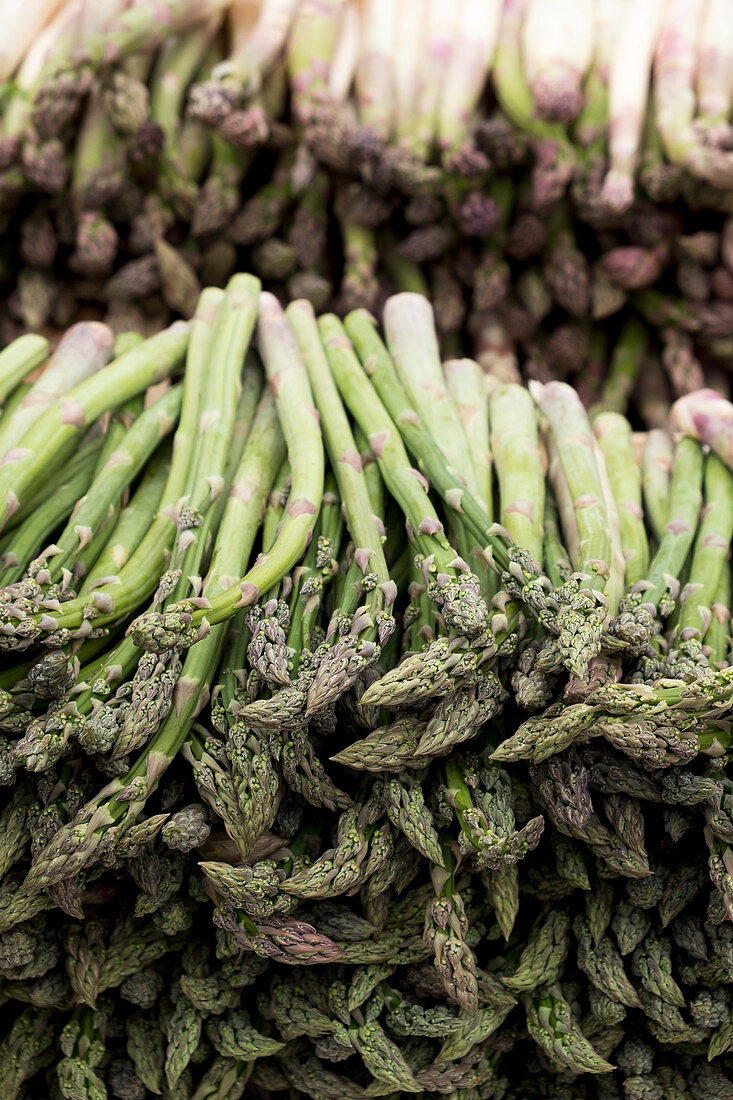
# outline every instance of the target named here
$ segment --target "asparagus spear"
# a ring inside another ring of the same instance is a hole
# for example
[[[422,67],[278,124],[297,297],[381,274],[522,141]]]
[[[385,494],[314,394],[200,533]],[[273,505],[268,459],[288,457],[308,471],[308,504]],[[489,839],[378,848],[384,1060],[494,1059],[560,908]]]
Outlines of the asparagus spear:
[[[390,298],[385,307],[385,325],[388,342],[391,346],[395,367],[409,397],[435,442],[449,461],[450,467],[480,501],[485,496],[484,485],[478,479],[478,470],[471,457],[467,436],[457,409],[449,393],[441,365],[431,306],[427,299],[418,294],[402,293]],[[477,547],[458,518],[449,513],[448,524],[450,533],[462,557],[467,561],[476,556]],[[486,574],[482,563],[477,572]]]
[[[572,570],[568,553],[564,546],[560,533],[557,507],[551,492],[547,492],[545,497],[544,526],[544,562],[548,577],[556,587],[560,587],[568,578]]]
[[[616,500],[614,496],[602,450],[594,438],[594,449],[608,522],[610,540],[609,577],[605,585],[604,594],[607,604],[607,616],[612,619],[617,616],[620,603],[625,591],[625,561],[620,518]]]
[[[609,82],[610,112],[610,167],[603,184],[602,201],[616,212],[627,210],[633,199],[633,179],[644,117],[649,81],[649,67],[660,28],[664,5],[655,0],[646,6],[630,10],[614,45],[611,58]]]
[[[78,385],[101,369],[110,358],[113,346],[113,336],[107,327],[95,322],[80,322],[65,333],[47,367],[0,434],[0,451],[4,456],[10,450],[19,446],[26,434],[44,413],[46,409],[68,394]]]
[[[635,460],[631,443],[631,427],[621,414],[609,412],[596,416],[593,426],[605,463],[611,488],[619,512],[621,541],[625,562],[625,582],[629,588],[646,575],[649,559],[648,543],[643,520],[641,485],[641,472]]]
[[[163,570],[167,548],[174,532],[176,514],[175,509],[187,477],[190,455],[180,450],[171,468],[163,499],[164,505],[132,557],[118,576],[111,578],[88,594],[55,606],[51,603],[52,614],[37,612],[28,616],[27,607],[21,611],[17,626],[10,633],[17,643],[27,644],[30,639],[49,632],[60,631],[56,636],[66,640],[70,637],[69,631],[88,634],[90,618],[98,617],[99,626],[122,619],[150,594]],[[171,355],[163,357],[162,374],[168,374],[172,368]],[[14,619],[19,606],[11,602],[6,605],[10,610]],[[36,603],[43,606],[42,593],[35,592]],[[176,333],[178,344],[175,352],[181,355],[180,336]]]
[[[443,363],[443,371],[448,388],[463,424],[470,451],[475,477],[475,488],[477,497],[490,519],[493,511],[492,462],[489,423],[489,396],[483,373],[478,363],[469,359],[454,359]]]
[[[589,10],[582,4],[547,6],[529,0],[524,13],[523,28],[523,48],[525,69],[539,119],[568,123],[576,117],[583,103],[581,85],[592,56],[594,33],[594,21]]]
[[[499,33],[502,5],[496,0],[487,6],[468,2],[454,16],[457,22],[451,41],[451,50],[446,66],[444,87],[440,96],[438,111],[438,134],[442,161],[447,170],[469,177],[479,175],[486,167],[486,158],[475,145],[469,132],[470,122],[486,80]]]
[[[11,548],[3,556],[0,584],[11,585],[22,577],[34,557],[45,544],[45,540],[60,526],[73,510],[79,499],[84,496],[91,484],[96,464],[103,442],[101,438],[92,442],[85,450],[85,461],[71,477],[58,485],[48,505],[43,509],[35,512],[18,528],[12,532]]]
[[[443,849],[443,866],[433,864],[431,872],[435,896],[428,909],[425,922],[425,939],[434,954],[434,965],[442,980],[447,995],[454,1000],[470,1015],[475,1013],[478,1007],[478,988],[475,957],[466,940],[468,927],[464,903],[455,883],[456,861],[445,843]]]
[[[48,342],[44,337],[27,334],[12,341],[0,354],[0,404],[5,412],[7,400],[19,383],[37,367],[44,363],[48,355],[49,347]],[[0,424],[0,441],[2,438],[2,428]]]
[[[711,606],[711,620],[704,637],[704,652],[709,655],[709,659],[712,665],[717,668],[723,668],[728,664],[730,647],[731,587],[731,579],[730,564],[728,561],[723,568],[714,600]]]
[[[170,456],[166,448],[156,453],[149,462],[131,499],[122,511],[99,556],[84,578],[80,594],[86,594],[96,586],[102,584],[104,579],[118,574],[142,540],[154,518],[169,474]]]
[[[16,529],[49,505],[61,479],[67,480],[76,477],[82,467],[86,467],[90,449],[94,450],[97,463],[104,453],[106,438],[101,431],[101,425],[95,424],[83,439],[77,452],[65,466],[47,478],[41,490],[30,498],[25,505],[18,509],[8,521],[2,539],[2,547],[11,547]]]
[[[693,125],[695,105],[695,75],[697,56],[696,43],[704,7],[702,0],[683,3],[673,0],[664,10],[654,61],[656,123],[669,159],[674,163],[680,163],[689,167],[695,176],[712,181],[723,186],[729,183],[733,169],[732,160],[713,145],[703,143]]]
[[[258,90],[263,74],[280,52],[289,34],[295,9],[294,0],[267,0],[259,11],[253,13],[241,4],[232,8],[231,28],[232,32],[232,49],[227,59],[214,67],[209,80],[194,87],[190,96],[189,111],[207,125],[219,126],[229,118],[235,109]],[[254,25],[250,25],[254,13]]]
[[[559,504],[574,567],[586,575],[589,587],[602,591],[609,573],[610,541],[601,485],[593,448],[593,435],[586,415],[572,389],[564,383],[533,384],[529,390],[548,424],[552,449],[550,475]],[[561,497],[567,498],[569,492],[570,510],[564,506]]]
[[[242,456],[245,444],[253,423],[254,415],[262,395],[263,387],[263,373],[259,358],[252,349],[245,360],[241,381],[242,387],[235,415],[235,421],[230,445],[228,449],[225,468],[225,485],[228,492]]]
[[[568,1002],[565,998],[559,985],[540,986],[533,996],[525,998],[528,1030],[537,1043],[542,1047],[553,1064],[567,1068],[576,1073],[609,1073],[614,1067],[599,1055],[584,1036]]]
[[[162,439],[174,429],[182,398],[182,386],[175,386],[170,389],[153,405],[139,416],[121,442],[106,458],[105,464],[95,477],[87,493],[79,496],[71,519],[49,553],[49,576],[52,583],[59,581],[63,571],[71,566],[75,557],[93,539],[104,520],[107,509],[117,501],[125,488],[135,479]]]
[[[434,325],[432,308],[428,299],[419,294],[401,293],[389,298],[384,311],[385,334],[395,367],[409,398],[436,442],[444,451],[450,464],[467,483],[472,493],[480,499],[483,495],[483,486],[478,485],[465,432],[457,409],[446,387]]]
[[[669,519],[657,550],[650,564],[648,574],[640,587],[643,601],[651,608],[653,614],[658,611],[664,617],[670,613],[669,599],[675,600],[679,593],[679,579],[694,538],[702,501],[703,455],[699,444],[690,439],[682,438],[675,450],[669,494]]]
[[[16,1016],[0,1047],[0,1066],[3,1070],[4,1089],[9,1100],[15,1100],[20,1095],[23,1083],[35,1075],[40,1060],[44,1058],[53,1040],[53,1029],[51,1025],[51,1013],[29,1006]]]
[[[19,407],[26,396],[32,388],[32,384],[28,382],[20,382],[11,393],[4,404],[0,413],[0,432],[4,428]]]
[[[733,405],[713,390],[704,389],[693,392],[681,398],[674,404],[670,413],[670,426],[708,445],[728,466],[733,466],[733,448],[731,444],[731,424],[733,424]]]
[[[642,459],[642,483],[644,502],[644,509],[657,542],[661,541],[666,525],[668,516],[670,480],[672,465],[673,445],[671,437],[667,431],[660,429],[653,429],[645,434]]]
[[[706,458],[704,478],[704,504],[700,517],[700,523],[693,551],[688,580],[680,594],[680,608],[676,631],[680,638],[685,639],[693,634],[702,639],[711,623],[712,607],[724,571],[729,571],[728,556],[733,530],[733,472],[713,453]]]
[[[725,75],[729,70],[731,46],[722,30],[727,24],[727,6],[718,0],[705,5],[698,29],[699,35],[697,57],[697,88],[698,112],[694,125],[699,134],[713,145],[719,145],[728,129],[729,92]]]
[[[288,648],[294,651],[293,668],[297,669],[299,664],[307,654],[314,654],[318,644],[325,640],[320,620],[328,593],[328,586],[336,580],[336,566],[344,530],[344,525],[340,501],[335,482],[329,477],[320,512],[318,526],[318,538],[311,543],[302,566],[296,572],[293,578],[293,594],[290,607],[290,629],[288,635]]]
[[[526,550],[535,562],[543,563],[544,478],[540,453],[536,414],[532,398],[526,390],[517,385],[503,384],[493,389],[490,398],[490,413],[492,429],[492,448],[500,495],[500,522],[515,543]]]

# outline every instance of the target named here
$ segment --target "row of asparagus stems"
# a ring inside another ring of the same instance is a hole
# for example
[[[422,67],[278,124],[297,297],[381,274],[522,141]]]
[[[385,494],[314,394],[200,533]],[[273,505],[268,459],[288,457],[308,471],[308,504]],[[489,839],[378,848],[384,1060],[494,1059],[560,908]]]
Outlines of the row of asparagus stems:
[[[230,1097],[505,1096],[726,1096],[733,1080],[733,785],[725,773],[733,698],[730,657],[733,406],[714,390],[695,390],[675,402],[667,427],[635,431],[622,413],[598,407],[590,418],[573,387],[558,381],[509,384],[469,359],[442,360],[430,303],[421,294],[399,293],[384,305],[384,337],[367,311],[317,317],[305,299],[283,307],[252,275],[235,275],[224,290],[204,289],[192,316],[145,340],[90,320],[71,327],[34,383],[24,381],[49,355],[45,338],[24,335],[0,353],[0,781],[5,792],[0,822],[0,1068],[8,1097]]]
[[[461,178],[481,177],[489,167],[494,144],[509,144],[507,128],[522,130],[537,156],[536,190],[543,198],[568,184],[576,158],[593,178],[594,201],[612,212],[626,211],[632,202],[640,161],[659,189],[676,186],[685,174],[724,192],[732,183],[729,7],[726,0],[654,0],[642,6],[627,0],[545,0],[460,0],[455,5],[409,0],[398,10],[384,0],[236,0],[163,0],[156,8],[114,0],[32,0],[20,14],[0,57],[0,78],[10,82],[2,151],[5,167],[24,163],[34,175],[59,177],[65,171],[59,138],[76,118],[85,96],[102,92],[119,133],[135,136],[146,121],[148,56],[162,45],[171,79],[158,93],[153,119],[173,147],[168,169],[197,164],[194,139],[175,130],[184,106],[193,121],[246,152],[263,138],[287,139],[280,116],[286,98],[291,100],[292,118],[327,159],[351,163],[367,175],[418,187],[437,179],[439,167]],[[280,67],[290,87],[271,98],[266,81]],[[147,142],[155,148],[156,137],[148,127]]]
[[[379,315],[390,292],[428,292],[446,353],[502,362],[510,380],[559,377],[573,382],[587,406],[599,400],[604,377],[615,362],[621,410],[631,387],[645,423],[664,427],[670,401],[708,380],[727,395],[733,321],[733,234],[730,223],[730,135],[725,38],[727,0],[570,3],[531,0],[407,3],[399,18],[392,4],[266,0],[261,4],[170,0],[151,6],[33,0],[0,60],[4,89],[0,149],[0,226],[5,234],[0,269],[6,301],[0,310],[5,342],[22,331],[62,330],[82,315],[103,319],[116,331],[157,332],[177,316],[191,317],[202,286],[223,286],[236,270],[251,270],[284,302],[307,297],[318,313],[366,308]],[[601,199],[608,178],[635,199],[631,205]],[[637,139],[622,171],[615,146],[632,132]],[[667,65],[674,43],[684,43],[685,64]],[[632,92],[640,99],[634,108],[613,96]],[[685,108],[698,115],[684,124]]]

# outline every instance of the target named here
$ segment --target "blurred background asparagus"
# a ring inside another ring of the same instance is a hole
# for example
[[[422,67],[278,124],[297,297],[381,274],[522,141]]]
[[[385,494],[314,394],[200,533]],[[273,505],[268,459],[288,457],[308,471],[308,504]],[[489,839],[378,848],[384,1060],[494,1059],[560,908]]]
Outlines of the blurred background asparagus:
[[[620,408],[630,393],[645,420],[664,419],[670,401],[706,381],[726,394],[733,322],[733,271],[730,11],[725,0],[637,4],[623,0],[570,5],[537,0],[410,1],[398,6],[366,0],[163,0],[161,4],[38,2],[23,7],[23,32],[11,35],[0,68],[5,83],[0,152],[2,323],[6,341],[22,331],[62,330],[79,318],[104,320],[115,331],[153,333],[178,316],[190,317],[201,286],[223,285],[236,270],[253,270],[282,301],[305,297],[320,311],[365,307],[379,315],[389,293],[417,289],[431,296],[446,356],[469,355],[507,378],[569,379],[590,407],[602,394]]]

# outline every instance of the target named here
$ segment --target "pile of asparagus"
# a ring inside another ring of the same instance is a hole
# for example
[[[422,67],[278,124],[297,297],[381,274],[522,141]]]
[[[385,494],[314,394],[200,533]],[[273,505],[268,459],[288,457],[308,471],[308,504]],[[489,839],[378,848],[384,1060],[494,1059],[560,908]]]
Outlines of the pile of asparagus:
[[[575,384],[587,406],[597,401],[610,369],[620,412],[632,390],[643,420],[664,426],[671,400],[706,383],[727,393],[733,310],[732,152],[730,119],[729,0],[594,0],[406,0],[398,5],[384,0],[162,0],[154,5],[113,0],[29,0],[7,16],[13,31],[0,54],[4,99],[0,148],[0,224],[3,230],[1,320],[5,343],[22,331],[62,330],[81,316],[102,320],[116,331],[157,332],[177,316],[190,318],[202,286],[223,285],[236,270],[253,270],[283,302],[306,297],[318,312],[367,308],[380,317],[385,298],[399,290],[430,294],[445,351],[503,369],[507,380],[560,378]]]
[[[726,774],[733,692],[730,656],[733,406],[713,390],[696,390],[675,402],[667,429],[634,430],[623,414],[599,407],[589,414],[565,382],[508,383],[470,359],[442,359],[431,306],[421,294],[399,293],[384,305],[384,337],[366,310],[318,317],[306,299],[283,306],[251,275],[235,275],[224,290],[204,289],[192,316],[145,340],[88,320],[72,326],[50,355],[44,337],[22,336],[0,354],[0,1048],[3,1097],[105,1098],[368,1097],[725,1097],[733,1087],[733,784]]]

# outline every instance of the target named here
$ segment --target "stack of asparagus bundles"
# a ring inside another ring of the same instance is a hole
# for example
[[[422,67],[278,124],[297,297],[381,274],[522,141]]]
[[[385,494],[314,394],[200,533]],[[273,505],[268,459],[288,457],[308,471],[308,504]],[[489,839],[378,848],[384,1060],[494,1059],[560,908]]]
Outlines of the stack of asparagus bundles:
[[[711,389],[680,397],[665,427],[642,428],[601,404],[589,414],[566,382],[503,383],[470,359],[442,359],[430,303],[420,294],[400,293],[385,302],[383,334],[367,311],[317,316],[307,299],[283,306],[251,275],[235,275],[224,289],[204,289],[192,316],[145,340],[87,320],[72,326],[50,355],[44,338],[24,335],[0,354],[0,783],[0,1062],[4,1097],[182,1098],[373,1097],[726,1097],[733,1088],[733,788],[726,773],[733,697],[730,651],[733,405]]]
[[[419,290],[431,296],[443,346],[452,357],[471,356],[506,380],[570,380],[588,406],[600,400],[607,375],[619,412],[631,391],[644,421],[663,428],[672,400],[707,383],[727,395],[733,323],[733,230],[730,223],[732,175],[729,0],[458,0],[408,0],[398,5],[380,0],[162,0],[154,5],[116,0],[7,0],[0,10],[12,28],[0,57],[3,96],[0,177],[4,343],[22,331],[65,328],[81,316],[149,334],[193,313],[201,286],[223,285],[236,270],[253,270],[282,301],[306,297],[318,312],[381,311],[387,295]]]

